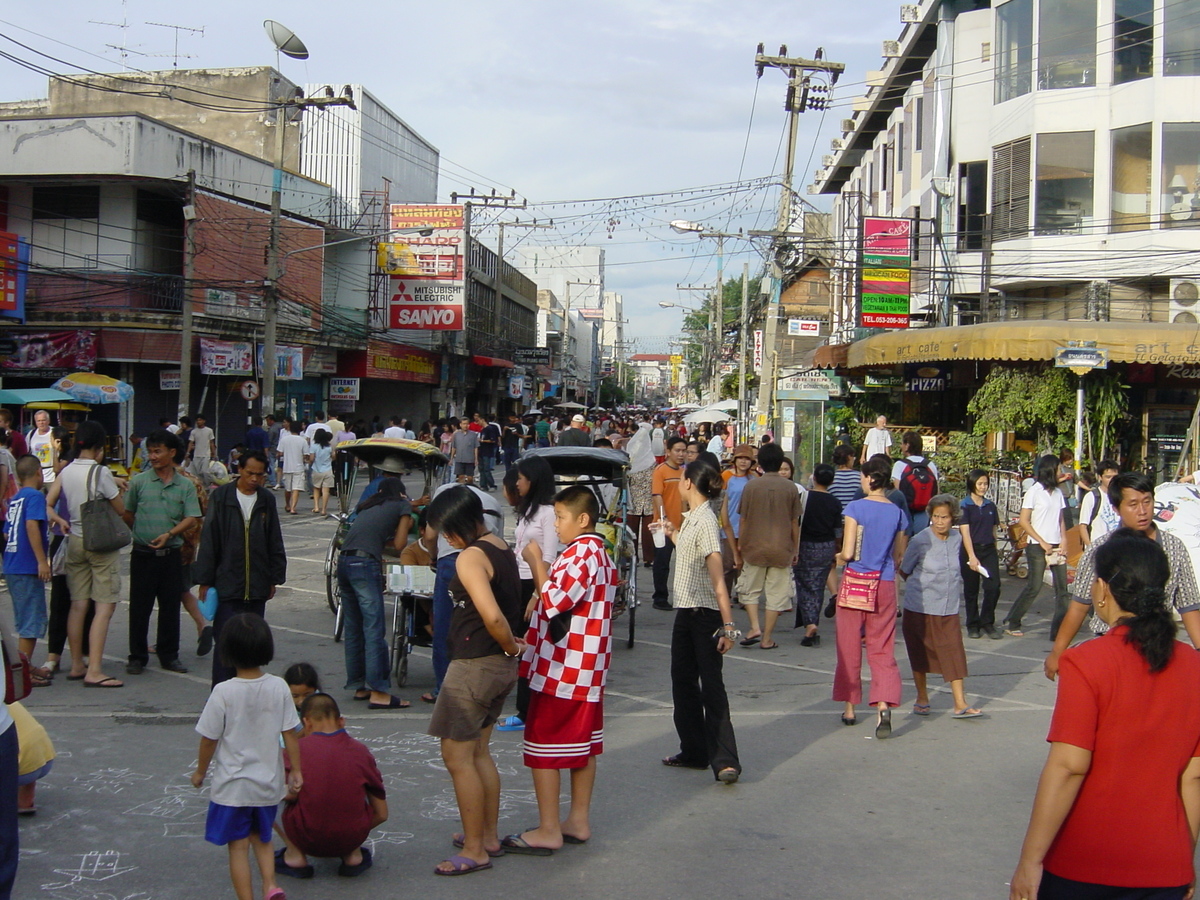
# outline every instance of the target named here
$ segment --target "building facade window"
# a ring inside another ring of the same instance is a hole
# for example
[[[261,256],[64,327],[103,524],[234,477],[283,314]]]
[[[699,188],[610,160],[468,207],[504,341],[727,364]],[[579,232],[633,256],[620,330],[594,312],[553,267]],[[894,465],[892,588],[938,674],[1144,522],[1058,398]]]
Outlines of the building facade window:
[[[70,186],[34,186],[32,193],[32,261],[34,265],[58,268],[95,268],[98,264],[99,250],[100,186],[74,185]]]
[[[1160,213],[1164,227],[1200,227],[1200,144],[1200,124],[1188,123],[1168,123],[1163,125]]]
[[[1038,65],[1038,88],[1044,90],[1094,86],[1096,78],[1096,42],[1097,0],[1044,0],[1039,4]]]
[[[1024,237],[1028,236],[1030,222],[1031,138],[1025,137],[993,147],[992,176],[992,237],[997,241]]]
[[[897,124],[896,129],[896,166],[897,172],[903,172],[904,168],[905,148],[905,131],[903,122]]]
[[[1114,61],[1113,84],[1121,84],[1150,77],[1153,73],[1154,37],[1154,0],[1115,0],[1114,13]]]
[[[1027,94],[1031,91],[1033,48],[1033,0],[1009,0],[996,10],[996,37],[994,50],[995,66],[995,77],[994,102],[999,103]]]
[[[1037,135],[1036,160],[1035,234],[1078,234],[1093,216],[1094,173],[1094,132],[1074,132]]]
[[[1151,224],[1152,126],[1148,123],[1112,131],[1111,228],[1114,233],[1149,229]]]
[[[925,113],[924,106],[924,97],[917,97],[915,104],[915,111],[913,129],[913,149],[918,152],[923,149],[924,117]]]
[[[1165,74],[1171,76],[1187,76],[1200,75],[1200,0],[1167,0],[1164,7],[1164,28],[1163,37]]]
[[[975,251],[983,249],[987,209],[987,161],[961,162],[958,167],[958,189],[957,245],[959,251]]]

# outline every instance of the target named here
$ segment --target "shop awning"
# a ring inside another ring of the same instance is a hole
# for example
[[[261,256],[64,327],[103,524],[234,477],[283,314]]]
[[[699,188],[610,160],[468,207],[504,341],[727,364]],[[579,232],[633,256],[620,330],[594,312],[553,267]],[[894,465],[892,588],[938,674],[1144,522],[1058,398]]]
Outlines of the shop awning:
[[[959,360],[1053,360],[1056,350],[1066,347],[1070,341],[1095,341],[1097,348],[1107,349],[1110,361],[1161,364],[1200,363],[1200,325],[1132,322],[1054,321],[1039,320],[1003,322],[953,327],[912,329],[885,332],[849,345],[847,365],[851,368],[892,365],[902,363]]]
[[[506,368],[510,369],[515,367],[514,363],[507,360],[478,355],[470,357],[473,364],[483,367]]]
[[[810,369],[817,368],[825,369],[843,367],[847,366],[847,355],[851,344],[835,344],[819,346],[801,355],[798,363],[794,368]]]

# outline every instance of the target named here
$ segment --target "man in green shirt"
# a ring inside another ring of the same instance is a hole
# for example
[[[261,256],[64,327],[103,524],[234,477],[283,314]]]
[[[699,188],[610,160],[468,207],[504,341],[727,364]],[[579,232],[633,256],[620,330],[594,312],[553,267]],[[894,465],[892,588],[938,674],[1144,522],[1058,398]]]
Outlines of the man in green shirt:
[[[536,437],[536,443],[537,447],[550,447],[550,437],[551,425],[549,420],[549,416],[543,416],[534,424],[534,429]]]
[[[147,636],[149,620],[157,598],[158,612],[156,651],[163,669],[181,673],[187,671],[179,659],[181,597],[184,589],[180,553],[184,533],[195,524],[201,513],[193,483],[175,470],[175,460],[181,448],[178,437],[164,430],[157,430],[145,439],[146,455],[151,468],[132,477],[125,499],[125,519],[133,534],[130,563],[129,655],[126,673],[133,675],[141,674],[149,660]]]

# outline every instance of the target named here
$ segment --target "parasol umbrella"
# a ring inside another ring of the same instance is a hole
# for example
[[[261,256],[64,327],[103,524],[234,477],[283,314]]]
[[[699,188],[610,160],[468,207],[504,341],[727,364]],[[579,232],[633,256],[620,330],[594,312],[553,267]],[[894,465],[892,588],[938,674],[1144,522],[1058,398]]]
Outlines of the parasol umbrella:
[[[684,424],[691,424],[708,423],[713,424],[728,421],[730,417],[727,413],[712,409],[702,409],[694,412],[690,413],[683,418]]]
[[[587,408],[582,404],[571,401],[556,404],[556,409],[566,409],[583,410]]]
[[[732,400],[719,401],[712,403],[703,408],[706,410],[715,410],[729,412],[736,412],[738,408],[738,401]]]
[[[52,387],[65,393],[83,403],[94,405],[113,403],[122,403],[132,399],[135,390],[127,383],[98,373],[76,372],[63,377],[54,383]]]

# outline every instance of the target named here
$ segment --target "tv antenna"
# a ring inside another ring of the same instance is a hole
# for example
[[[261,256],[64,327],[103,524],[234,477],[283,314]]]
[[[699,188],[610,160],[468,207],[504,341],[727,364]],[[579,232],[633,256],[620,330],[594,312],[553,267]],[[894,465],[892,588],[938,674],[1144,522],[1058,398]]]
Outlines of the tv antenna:
[[[89,20],[90,23],[121,29],[121,44],[105,44],[105,46],[117,50],[120,56],[122,69],[128,69],[127,59],[130,52],[138,52],[130,49],[127,43],[127,33],[130,26],[127,20],[127,0],[122,0],[122,18],[120,23],[95,20]]]
[[[204,27],[199,28],[147,21],[144,24],[160,27],[173,29],[174,33],[173,67],[178,69],[178,62],[179,58],[194,58],[194,55],[188,54],[180,54],[179,49],[179,39],[181,31],[188,32],[192,34],[199,34],[201,38],[204,36]]]

